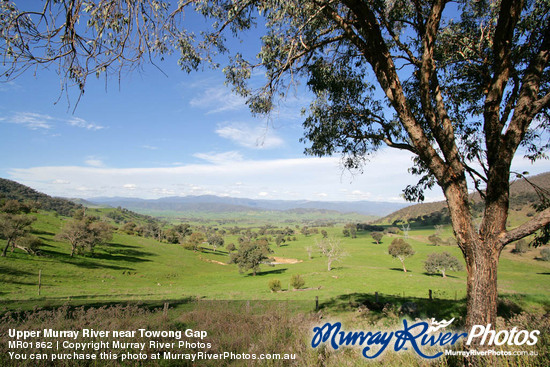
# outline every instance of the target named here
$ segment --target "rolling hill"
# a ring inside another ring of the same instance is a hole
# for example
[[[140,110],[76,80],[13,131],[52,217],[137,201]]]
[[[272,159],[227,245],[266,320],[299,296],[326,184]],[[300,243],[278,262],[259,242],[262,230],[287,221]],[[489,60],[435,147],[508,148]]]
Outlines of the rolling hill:
[[[450,223],[446,201],[438,201],[440,202],[424,203],[409,206],[398,210],[377,221],[377,223],[422,222],[429,224],[439,224]],[[546,190],[550,190],[550,172],[533,176],[528,178],[529,182],[524,179],[518,179],[511,182],[510,189],[510,213],[519,213],[519,216],[530,216],[535,212],[531,205],[536,203],[539,199],[535,190],[531,184],[533,184]],[[480,205],[481,201],[478,192],[470,195],[473,205],[474,213],[479,214],[482,209]]]

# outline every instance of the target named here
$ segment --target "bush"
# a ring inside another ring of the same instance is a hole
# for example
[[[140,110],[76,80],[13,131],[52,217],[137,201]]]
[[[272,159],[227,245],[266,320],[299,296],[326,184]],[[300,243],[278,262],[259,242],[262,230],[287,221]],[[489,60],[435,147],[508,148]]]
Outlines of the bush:
[[[269,289],[273,292],[277,292],[281,290],[281,284],[280,280],[276,279],[273,279],[269,281],[268,285]]]
[[[545,248],[540,251],[541,260],[542,259],[544,261],[550,261],[550,248]]]
[[[305,281],[300,275],[296,274],[291,277],[291,285],[293,288],[294,289],[298,289],[302,288],[305,284]]]
[[[521,239],[521,240],[515,242],[515,247],[512,252],[521,254],[527,252],[527,251],[529,247],[525,240]]]
[[[446,273],[448,270],[459,271],[463,268],[458,259],[447,252],[443,252],[441,253],[434,253],[430,254],[424,264],[425,270],[429,273],[441,273],[444,278],[446,277]]]

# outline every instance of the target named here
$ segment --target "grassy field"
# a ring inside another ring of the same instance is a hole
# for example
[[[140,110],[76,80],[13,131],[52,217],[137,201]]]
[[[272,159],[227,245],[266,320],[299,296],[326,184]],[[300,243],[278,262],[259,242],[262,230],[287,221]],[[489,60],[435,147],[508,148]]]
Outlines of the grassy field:
[[[430,245],[427,237],[434,232],[431,228],[411,230],[408,240],[416,251],[415,255],[405,261],[408,271],[404,273],[400,263],[387,254],[387,246],[396,235],[386,235],[380,244],[375,244],[368,232],[358,232],[357,238],[343,237],[341,227],[326,228],[329,234],[339,239],[348,255],[340,262],[335,263],[332,271],[327,271],[326,259],[315,251],[315,244],[322,236],[296,234],[296,241],[291,241],[280,247],[272,245],[273,255],[283,263],[272,266],[262,265],[258,275],[239,273],[236,265],[227,265],[228,253],[223,247],[214,252],[205,245],[203,253],[183,249],[181,245],[162,243],[149,239],[116,233],[110,244],[99,249],[93,257],[77,256],[71,259],[69,244],[53,240],[54,235],[62,227],[64,219],[48,213],[40,213],[32,228],[46,243],[43,256],[33,256],[17,251],[0,260],[0,280],[3,286],[0,292],[0,303],[3,308],[21,307],[24,303],[47,305],[60,304],[68,301],[79,302],[142,300],[176,300],[190,297],[217,300],[303,300],[313,305],[316,298],[327,304],[335,300],[366,297],[376,293],[392,297],[426,299],[431,289],[434,298],[453,301],[465,297],[465,271],[449,273],[447,278],[425,273],[422,263],[431,252],[448,251],[463,261],[458,247]],[[511,254],[508,248],[503,251],[499,268],[499,293],[542,307],[549,306],[550,284],[547,280],[550,273],[550,263],[536,260],[537,249],[522,255]],[[293,274],[300,274],[305,280],[304,290],[292,291],[289,282]],[[281,280],[283,291],[272,294],[267,283],[273,279]],[[313,258],[308,259],[307,246],[314,247]],[[236,236],[226,236],[225,243],[236,242]],[[38,296],[38,274],[41,270],[41,292]],[[447,238],[450,234],[447,228],[441,237]]]

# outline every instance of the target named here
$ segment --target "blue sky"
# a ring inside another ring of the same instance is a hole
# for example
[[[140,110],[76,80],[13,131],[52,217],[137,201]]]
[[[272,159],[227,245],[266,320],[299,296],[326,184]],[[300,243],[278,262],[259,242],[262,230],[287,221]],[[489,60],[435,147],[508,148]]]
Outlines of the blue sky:
[[[298,88],[268,119],[253,118],[241,97],[235,95],[225,86],[222,70],[210,70],[189,74],[178,69],[175,58],[169,57],[159,64],[163,72],[151,66],[122,77],[122,81],[89,78],[84,95],[74,111],[75,95],[69,99],[61,93],[58,76],[52,70],[37,70],[36,76],[29,72],[13,82],[0,84],[0,133],[3,138],[0,147],[0,177],[12,179],[51,195],[69,197],[123,196],[147,198],[208,194],[266,199],[353,200],[401,201],[401,190],[417,179],[406,172],[412,161],[409,153],[388,149],[380,151],[365,167],[363,174],[352,174],[341,169],[338,157],[316,158],[303,156],[305,145],[299,142],[302,132],[300,109],[309,105],[309,96]],[[535,173],[550,171],[550,161],[542,161],[534,166],[518,158],[513,169]],[[427,195],[428,200],[442,200],[441,190],[437,189]]]

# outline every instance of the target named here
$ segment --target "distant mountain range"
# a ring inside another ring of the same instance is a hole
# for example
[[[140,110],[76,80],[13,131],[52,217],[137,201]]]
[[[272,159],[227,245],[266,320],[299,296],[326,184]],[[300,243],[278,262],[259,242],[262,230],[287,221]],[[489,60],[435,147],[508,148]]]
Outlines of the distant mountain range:
[[[209,212],[213,213],[226,212],[265,211],[331,211],[343,213],[354,213],[375,216],[385,216],[406,206],[406,203],[400,203],[365,201],[346,202],[342,201],[332,202],[297,200],[269,200],[223,197],[208,195],[201,196],[169,197],[157,199],[146,199],[115,197],[99,197],[86,200],[97,205],[107,205],[113,207],[122,207],[136,211],[144,210],[155,211],[202,212]]]

